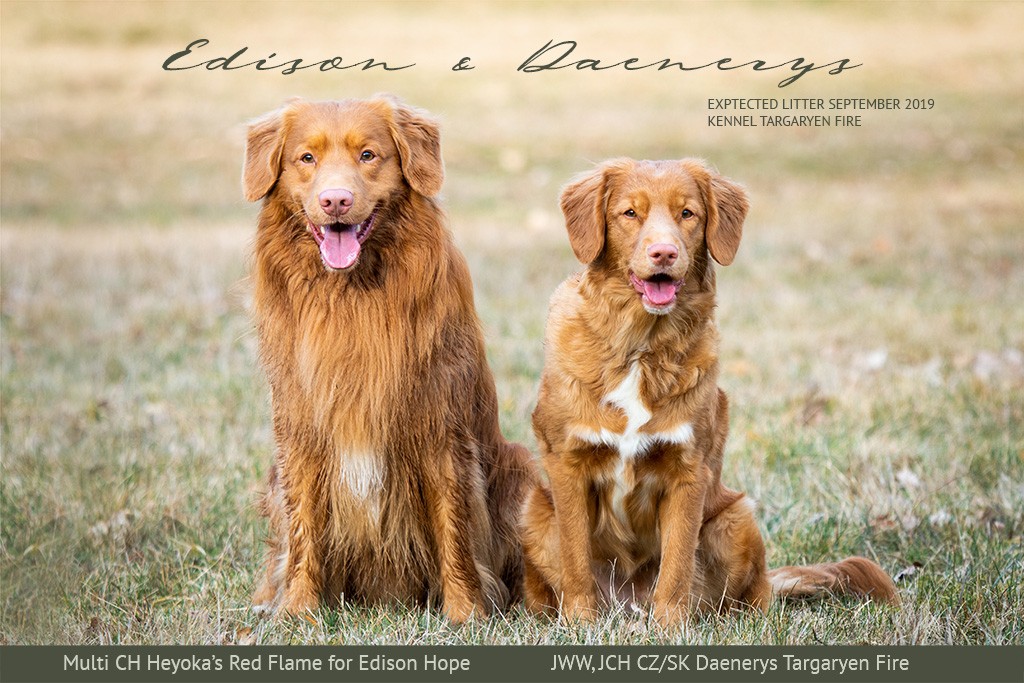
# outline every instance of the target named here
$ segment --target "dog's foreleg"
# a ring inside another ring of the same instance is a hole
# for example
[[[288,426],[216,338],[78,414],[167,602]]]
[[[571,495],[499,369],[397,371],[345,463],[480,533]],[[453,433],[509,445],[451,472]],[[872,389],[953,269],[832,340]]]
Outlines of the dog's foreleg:
[[[665,627],[677,626],[688,617],[693,584],[696,553],[706,490],[707,469],[701,464],[695,472],[676,475],[664,494],[659,507],[659,521],[661,533],[661,559],[658,580],[652,598],[655,618]]]
[[[591,527],[588,507],[589,479],[580,475],[579,469],[567,465],[564,455],[553,454],[544,459],[549,477],[558,531],[561,572],[560,592],[561,604],[561,613],[567,620],[592,621],[597,617],[597,603],[595,579],[592,569]]]
[[[484,487],[477,469],[463,464],[463,468],[457,468],[454,458],[461,456],[450,449],[441,449],[439,457],[429,463],[425,473],[424,488],[439,568],[442,597],[442,609],[447,618],[456,623],[462,623],[475,616],[485,616],[489,613],[484,600],[482,583],[476,560],[476,549],[480,534],[487,534],[489,530],[476,527],[486,519],[486,512],[472,508],[476,501],[484,501]],[[466,476],[456,476],[460,471]]]
[[[288,531],[287,550],[285,557],[285,582],[283,595],[279,609],[288,614],[297,614],[318,608],[324,585],[323,530],[326,525],[326,509],[320,493],[324,487],[317,467],[289,467],[282,474],[282,484],[287,512]]]

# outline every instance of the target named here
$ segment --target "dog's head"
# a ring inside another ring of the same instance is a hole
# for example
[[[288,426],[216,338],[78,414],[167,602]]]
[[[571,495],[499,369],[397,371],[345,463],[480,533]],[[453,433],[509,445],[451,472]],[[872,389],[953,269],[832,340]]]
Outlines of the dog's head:
[[[351,269],[356,263],[364,243],[371,236],[380,211],[403,192],[413,191],[429,198],[440,191],[444,176],[438,124],[422,112],[387,96],[368,100],[313,102],[297,99],[253,122],[249,127],[243,176],[243,191],[250,202],[271,195],[304,221],[311,238],[317,243],[324,266],[335,271]]]
[[[612,277],[632,286],[644,308],[651,314],[667,314],[675,307],[678,293],[698,266],[707,267],[706,254],[722,265],[731,264],[739,245],[748,204],[744,190],[696,160],[666,161],[640,161],[616,159],[604,163],[570,183],[562,192],[561,201],[571,245],[578,259],[592,268],[604,269]]]

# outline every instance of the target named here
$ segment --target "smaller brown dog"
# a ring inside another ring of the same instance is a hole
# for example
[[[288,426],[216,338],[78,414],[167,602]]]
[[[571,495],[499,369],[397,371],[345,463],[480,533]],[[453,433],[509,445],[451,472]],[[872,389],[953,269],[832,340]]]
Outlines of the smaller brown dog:
[[[772,594],[804,596],[840,591],[895,603],[897,599],[892,581],[878,565],[859,556],[837,563],[766,571],[765,549],[747,498],[720,483],[722,456],[728,428],[727,396],[718,388],[718,332],[714,321],[715,277],[712,261],[730,265],[738,249],[748,205],[744,190],[695,161],[638,162],[624,159],[605,163],[564,188],[561,202],[573,251],[588,268],[563,283],[551,299],[546,338],[547,355],[533,422],[550,486],[536,485],[523,511],[526,607],[538,612],[558,606],[568,618],[594,619],[600,598],[653,603],[655,617],[666,626],[678,623],[692,610],[723,610],[744,606],[765,609]]]

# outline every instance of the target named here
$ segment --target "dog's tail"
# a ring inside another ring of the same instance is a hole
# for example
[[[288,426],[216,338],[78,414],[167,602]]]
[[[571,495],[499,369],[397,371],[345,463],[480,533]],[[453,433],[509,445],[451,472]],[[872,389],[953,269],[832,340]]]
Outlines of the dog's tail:
[[[852,595],[888,604],[899,604],[899,598],[893,581],[879,565],[869,559],[855,556],[837,562],[802,566],[788,566],[771,570],[768,575],[773,595],[785,598],[812,598],[830,595]]]

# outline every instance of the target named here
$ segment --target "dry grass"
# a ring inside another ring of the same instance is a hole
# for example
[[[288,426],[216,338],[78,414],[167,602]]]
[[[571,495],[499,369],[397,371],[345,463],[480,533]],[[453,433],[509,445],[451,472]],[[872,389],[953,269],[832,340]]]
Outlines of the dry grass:
[[[1024,643],[1024,243],[1020,106],[1024,55],[1012,48],[1024,15],[1021,4],[780,5],[631,3],[582,12],[573,5],[356,4],[341,36],[306,30],[318,6],[259,5],[259,17],[237,4],[45,4],[2,3],[2,230],[0,234],[0,474],[0,643],[328,642],[407,643]],[[517,612],[454,630],[429,611],[348,607],[289,622],[261,621],[246,610],[264,530],[251,505],[272,451],[266,388],[256,365],[244,280],[255,209],[242,203],[238,183],[244,121],[299,93],[312,98],[366,95],[387,89],[442,116],[445,125],[446,201],[458,240],[471,263],[508,436],[532,444],[529,422],[539,370],[545,299],[574,265],[557,212],[557,189],[573,173],[606,156],[704,156],[749,187],[754,205],[737,264],[720,272],[723,381],[734,406],[725,478],[757,498],[773,564],[815,561],[855,552],[874,556],[893,573],[915,568],[901,583],[902,610],[836,603],[775,606],[768,614],[702,620],[681,633],[664,633],[641,618],[619,613],[588,629],[541,621]],[[785,92],[766,74],[515,73],[518,63],[550,38],[574,38],[595,57],[855,57],[864,67],[837,78],[811,74]],[[940,105],[928,113],[866,114],[863,128],[846,130],[707,129],[707,96],[841,96],[933,96]],[[248,44],[253,55],[374,57],[418,67],[393,74],[164,73],[158,64],[200,35],[226,50]],[[469,54],[478,68],[454,75],[449,66]]]

